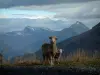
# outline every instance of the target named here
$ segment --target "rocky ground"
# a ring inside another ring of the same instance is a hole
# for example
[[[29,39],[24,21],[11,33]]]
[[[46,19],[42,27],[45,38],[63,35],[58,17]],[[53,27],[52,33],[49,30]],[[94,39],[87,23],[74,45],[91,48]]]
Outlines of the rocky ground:
[[[100,69],[96,68],[75,68],[61,67],[48,67],[44,66],[43,68],[43,66],[41,67],[37,66],[39,67],[34,67],[30,66],[32,67],[4,67],[0,68],[0,75],[100,75]]]

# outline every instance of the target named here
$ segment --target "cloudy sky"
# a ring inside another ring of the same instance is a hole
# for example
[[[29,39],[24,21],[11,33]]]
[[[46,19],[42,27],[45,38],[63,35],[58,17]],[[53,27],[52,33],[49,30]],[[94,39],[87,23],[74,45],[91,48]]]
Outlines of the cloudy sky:
[[[82,22],[87,26],[90,28],[97,24],[99,21],[100,23],[100,0],[0,0],[0,31],[3,31],[7,30],[9,31],[21,29],[28,25],[28,26],[39,27],[47,27],[52,29],[59,30],[69,26],[77,21],[81,21]]]

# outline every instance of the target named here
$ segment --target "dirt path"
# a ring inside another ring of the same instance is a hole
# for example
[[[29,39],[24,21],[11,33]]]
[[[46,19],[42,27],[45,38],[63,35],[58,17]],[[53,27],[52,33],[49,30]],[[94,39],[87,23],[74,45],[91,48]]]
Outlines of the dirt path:
[[[0,67],[0,75],[100,75],[100,69],[90,68],[74,68],[60,67],[5,67],[1,69]]]

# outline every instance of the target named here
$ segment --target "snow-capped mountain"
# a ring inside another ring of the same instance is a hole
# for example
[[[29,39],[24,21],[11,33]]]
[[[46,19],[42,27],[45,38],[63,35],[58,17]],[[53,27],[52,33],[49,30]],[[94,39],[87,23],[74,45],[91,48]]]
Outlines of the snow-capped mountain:
[[[54,31],[48,28],[42,27],[34,27],[28,26],[24,28],[24,32],[29,32],[27,33],[32,32],[37,32],[50,31]]]
[[[11,36],[9,35],[15,36],[19,35],[19,36],[32,35],[36,33],[47,32],[53,32],[55,31],[48,28],[42,27],[34,27],[28,26],[24,28],[25,29],[21,31],[17,31],[7,32],[6,35],[7,35]]]

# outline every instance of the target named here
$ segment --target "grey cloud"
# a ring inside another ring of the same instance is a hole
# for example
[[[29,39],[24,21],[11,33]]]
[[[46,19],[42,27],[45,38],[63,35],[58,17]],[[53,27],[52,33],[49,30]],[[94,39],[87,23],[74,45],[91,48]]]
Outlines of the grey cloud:
[[[79,19],[91,19],[91,18],[100,18],[100,8],[99,8],[100,7],[100,1],[96,1],[96,2],[90,2],[91,3],[83,4],[82,6],[79,7],[71,8],[71,10],[66,9],[67,10],[67,12],[65,12],[64,11],[62,12],[63,13],[57,14],[54,16],[55,18],[67,18],[68,19],[68,18],[77,19],[79,18]],[[74,12],[75,10],[76,12]],[[78,8],[76,9],[76,8]],[[78,9],[78,10],[77,10]]]
[[[54,12],[57,14],[53,17],[58,18],[86,18],[84,19],[88,18],[86,19],[91,18],[100,18],[100,12],[99,14],[100,10],[100,7],[99,9],[100,5],[100,1],[91,1],[93,2],[83,3],[70,3],[72,4],[68,3],[60,4],[50,5],[36,6],[35,5],[29,6],[14,7],[13,6],[14,9],[29,10],[42,10],[47,11]]]
[[[64,18],[69,19],[67,18],[76,19],[91,19],[100,18],[100,14],[94,14],[88,15],[90,14],[84,15],[82,13],[80,14],[74,15],[72,16],[67,14],[55,15],[54,18]]]
[[[0,0],[0,8],[7,8],[15,6],[23,6],[34,5],[38,5],[38,6],[42,5],[55,4],[68,3],[75,3],[79,2],[77,3],[82,2],[95,1],[99,1],[97,0]]]

